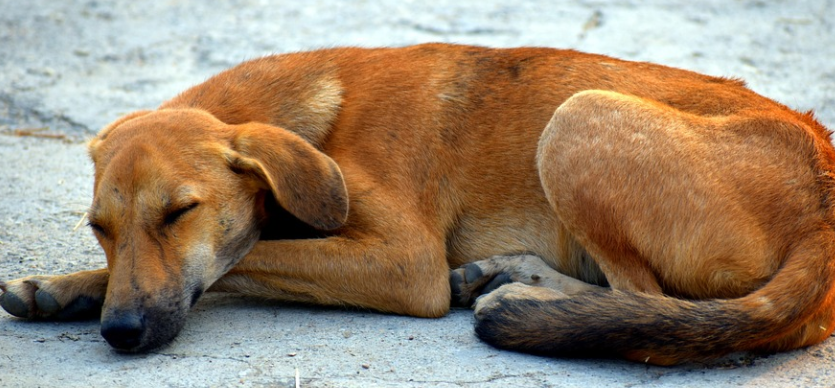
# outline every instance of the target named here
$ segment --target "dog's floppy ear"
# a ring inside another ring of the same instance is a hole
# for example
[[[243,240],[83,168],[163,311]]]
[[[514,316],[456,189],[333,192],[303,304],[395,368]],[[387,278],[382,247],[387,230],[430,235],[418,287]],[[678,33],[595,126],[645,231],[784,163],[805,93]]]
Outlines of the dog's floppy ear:
[[[333,230],[345,224],[348,214],[348,194],[342,174],[337,164],[329,157],[295,134],[280,128],[260,123],[248,123],[236,126],[235,134],[232,143],[232,150],[226,156],[231,168],[254,175],[271,191],[280,205],[302,221],[320,230]]]

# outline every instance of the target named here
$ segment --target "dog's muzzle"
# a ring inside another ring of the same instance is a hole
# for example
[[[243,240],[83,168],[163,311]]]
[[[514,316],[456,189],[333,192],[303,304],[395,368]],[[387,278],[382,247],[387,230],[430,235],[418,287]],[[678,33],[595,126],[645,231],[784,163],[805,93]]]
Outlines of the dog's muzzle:
[[[189,309],[186,305],[173,309],[148,308],[133,310],[126,310],[117,308],[106,310],[102,315],[101,334],[110,345],[118,351],[132,353],[148,351],[170,343],[179,333],[184,325],[186,316]]]

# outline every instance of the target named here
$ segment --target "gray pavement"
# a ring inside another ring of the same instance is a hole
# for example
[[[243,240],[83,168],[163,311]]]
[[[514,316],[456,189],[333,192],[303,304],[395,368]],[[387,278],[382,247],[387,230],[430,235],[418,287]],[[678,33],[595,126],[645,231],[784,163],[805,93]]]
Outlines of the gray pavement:
[[[344,45],[378,46],[437,41],[503,46],[533,45],[569,48],[667,64],[716,75],[745,78],[752,89],[801,110],[816,109],[823,124],[835,129],[835,24],[830,17],[835,0],[759,1],[645,1],[610,0],[501,2],[497,1],[242,1],[219,2],[192,0],[145,2],[26,0],[0,0],[0,279],[102,267],[103,256],[87,228],[74,229],[90,202],[92,177],[83,142],[105,124],[128,111],[155,106],[185,88],[237,62],[267,54]],[[302,387],[713,386],[835,386],[835,340],[800,351],[768,356],[739,354],[708,363],[662,368],[617,361],[549,359],[494,350],[473,337],[471,312],[459,309],[442,319],[426,320],[355,310],[326,309],[247,299],[230,295],[207,295],[196,307],[179,338],[170,346],[143,356],[113,353],[100,336],[97,322],[60,323],[28,323],[0,312],[0,386],[83,386],[293,386],[297,370]]]

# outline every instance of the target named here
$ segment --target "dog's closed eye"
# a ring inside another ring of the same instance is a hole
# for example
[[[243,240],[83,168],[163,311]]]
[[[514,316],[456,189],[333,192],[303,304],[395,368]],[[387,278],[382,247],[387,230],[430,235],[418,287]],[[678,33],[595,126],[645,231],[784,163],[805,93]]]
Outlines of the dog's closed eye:
[[[164,225],[168,226],[172,225],[178,221],[183,215],[197,207],[200,203],[195,202],[188,205],[173,211],[166,214],[163,221]]]
[[[106,236],[107,234],[103,227],[100,225],[92,221],[88,221],[87,224],[95,232],[103,236]]]

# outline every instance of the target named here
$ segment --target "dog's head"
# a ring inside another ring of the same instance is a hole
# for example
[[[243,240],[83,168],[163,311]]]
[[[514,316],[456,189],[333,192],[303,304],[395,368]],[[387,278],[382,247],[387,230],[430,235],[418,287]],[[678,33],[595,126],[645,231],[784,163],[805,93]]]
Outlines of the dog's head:
[[[109,274],[109,282],[102,315],[102,334],[113,347],[126,351],[143,351],[165,344],[175,337],[182,327],[186,313],[204,291],[243,258],[259,239],[260,229],[265,219],[265,201],[275,201],[298,219],[318,229],[331,230],[340,227],[347,218],[348,197],[340,170],[333,161],[300,137],[284,129],[260,123],[227,125],[205,111],[188,109],[164,110],[131,113],[109,125],[90,143],[89,150],[95,166],[94,198],[89,213],[90,224],[106,255]]]

